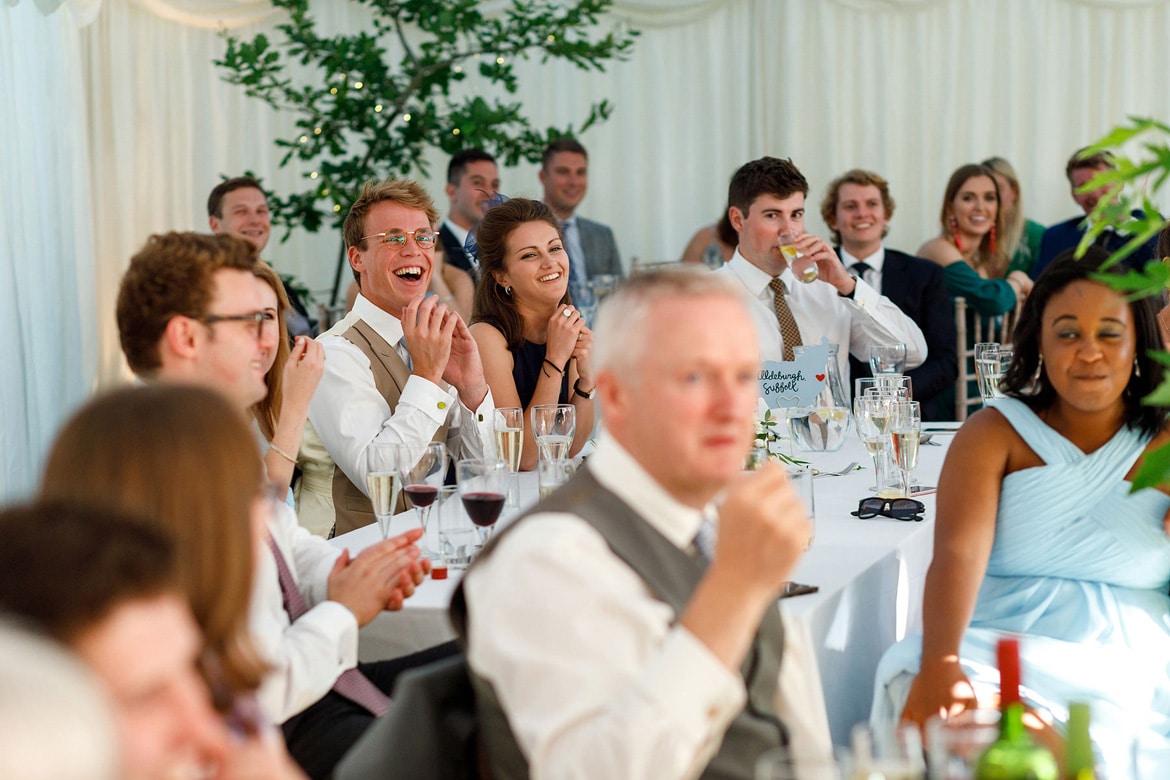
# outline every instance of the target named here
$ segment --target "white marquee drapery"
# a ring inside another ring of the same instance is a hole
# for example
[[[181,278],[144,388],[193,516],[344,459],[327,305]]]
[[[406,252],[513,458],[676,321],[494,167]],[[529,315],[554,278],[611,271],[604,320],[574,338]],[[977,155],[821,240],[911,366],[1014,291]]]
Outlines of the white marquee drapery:
[[[817,207],[828,179],[852,166],[873,168],[889,178],[898,204],[888,242],[911,251],[937,230],[938,199],[951,169],[997,153],[1014,162],[1022,177],[1028,214],[1046,224],[1073,214],[1062,169],[1068,154],[1129,115],[1170,116],[1170,95],[1161,82],[1170,60],[1170,0],[617,0],[612,21],[642,30],[632,58],[596,75],[561,64],[519,63],[520,99],[537,126],[580,122],[589,102],[607,98],[617,107],[612,119],[585,134],[593,177],[581,213],[614,226],[625,259],[675,259],[695,229],[714,220],[724,204],[728,176],[744,161],[765,154],[791,156],[810,180],[809,229],[824,232]],[[273,29],[278,17],[265,0],[5,0],[0,5],[0,108],[6,120],[0,146],[0,307],[10,323],[0,345],[0,502],[32,488],[48,441],[63,418],[97,386],[125,378],[112,313],[117,283],[128,258],[152,231],[206,228],[205,197],[220,175],[251,169],[279,192],[302,188],[306,168],[279,169],[273,138],[290,132],[291,122],[221,80],[211,61],[224,50],[218,28],[230,25],[240,36]],[[330,230],[314,236],[298,232],[266,253],[282,272],[295,273],[316,291],[331,286],[338,238]],[[340,1],[315,3],[325,29],[356,29],[365,10]],[[535,165],[523,164],[501,171],[508,194],[540,196]],[[443,158],[435,154],[427,184],[443,210]],[[504,7],[502,0],[487,0],[489,11]]]

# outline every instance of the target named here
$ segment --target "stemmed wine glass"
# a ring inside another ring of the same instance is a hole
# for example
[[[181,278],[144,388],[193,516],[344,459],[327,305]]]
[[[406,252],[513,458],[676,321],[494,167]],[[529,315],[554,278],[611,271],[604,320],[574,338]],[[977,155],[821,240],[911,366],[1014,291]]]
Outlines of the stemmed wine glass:
[[[404,461],[410,456],[403,444],[374,442],[367,447],[366,454],[367,475],[366,477],[367,489],[382,537],[386,539],[390,537],[390,523],[396,509],[400,487],[400,470]]]
[[[538,445],[539,458],[549,460],[568,459],[575,432],[575,408],[572,404],[534,405],[531,412],[534,437]]]
[[[890,427],[894,458],[901,473],[903,494],[908,497],[911,493],[912,474],[917,465],[921,430],[920,402],[900,401],[891,406]]]
[[[519,471],[523,447],[524,433],[523,409],[516,407],[500,407],[494,411],[494,430],[497,458],[507,464],[510,475],[508,490],[508,505],[518,506],[518,481],[516,476]]]
[[[874,493],[879,495],[888,482],[886,450],[890,440],[887,432],[891,405],[896,398],[873,391],[869,391],[854,398],[854,413],[858,435],[873,459],[875,475]]]
[[[504,506],[508,473],[507,466],[504,462],[492,459],[465,459],[458,462],[457,471],[457,485],[463,505],[469,517],[481,532],[481,544],[486,544]]]
[[[437,497],[446,475],[447,453],[445,443],[432,441],[420,449],[402,445],[408,454],[400,461],[400,474],[402,489],[417,511],[420,524],[423,530],[422,553],[429,556],[433,554],[426,546],[427,526],[431,508]]]

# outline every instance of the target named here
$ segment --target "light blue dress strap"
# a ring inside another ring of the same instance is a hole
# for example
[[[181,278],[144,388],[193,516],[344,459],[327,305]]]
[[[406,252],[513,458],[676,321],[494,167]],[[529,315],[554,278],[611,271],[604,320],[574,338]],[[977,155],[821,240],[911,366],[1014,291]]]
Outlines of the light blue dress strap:
[[[1091,453],[1086,453],[1043,421],[1024,402],[1014,398],[997,398],[988,400],[987,405],[1002,414],[1029,447],[1049,466],[1081,466],[1081,478],[1107,481],[1122,480],[1142,454],[1150,438],[1140,431],[1124,426],[1104,445]]]

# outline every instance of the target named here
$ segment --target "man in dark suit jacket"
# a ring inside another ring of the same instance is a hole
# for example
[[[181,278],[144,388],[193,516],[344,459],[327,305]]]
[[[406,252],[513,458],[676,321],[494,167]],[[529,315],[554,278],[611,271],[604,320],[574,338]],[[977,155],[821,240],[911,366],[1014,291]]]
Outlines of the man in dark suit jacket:
[[[553,140],[545,149],[539,178],[544,189],[544,201],[562,223],[566,247],[570,258],[570,293],[574,300],[584,300],[581,291],[590,279],[601,274],[623,275],[620,257],[612,230],[603,224],[575,216],[575,210],[586,194],[588,179],[587,167],[588,163],[586,149],[575,139],[564,137]]]
[[[1071,195],[1086,217],[1092,212],[1100,200],[1108,195],[1109,186],[1082,192],[1081,188],[1101,172],[1115,167],[1113,157],[1105,152],[1082,157],[1082,150],[1078,150],[1069,160],[1066,166],[1066,176],[1069,180]],[[1049,227],[1043,234],[1038,257],[1031,271],[1032,278],[1037,278],[1042,271],[1057,255],[1078,245],[1086,230],[1083,216],[1077,216]],[[1126,266],[1139,269],[1156,256],[1156,241],[1156,236],[1140,247],[1123,262]],[[1130,239],[1112,230],[1107,230],[1098,237],[1095,244],[1111,253],[1121,248]],[[1145,216],[1139,211],[1134,211],[1133,216],[1138,219]]]
[[[927,341],[928,353],[926,361],[919,367],[905,372],[912,379],[914,399],[921,402],[922,420],[954,420],[953,390],[958,371],[955,323],[952,304],[946,290],[941,266],[882,246],[895,205],[885,179],[872,172],[854,169],[831,182],[821,205],[821,214],[829,228],[843,264],[886,296],[919,326]],[[871,375],[870,367],[851,357],[851,375],[855,378]]]
[[[499,190],[500,183],[497,165],[494,157],[481,149],[471,148],[456,153],[449,162],[445,190],[450,202],[448,215],[439,228],[438,235],[444,250],[445,262],[470,274],[473,280],[477,278],[478,268],[475,258],[463,250],[468,233],[476,228],[482,219],[485,202]]]

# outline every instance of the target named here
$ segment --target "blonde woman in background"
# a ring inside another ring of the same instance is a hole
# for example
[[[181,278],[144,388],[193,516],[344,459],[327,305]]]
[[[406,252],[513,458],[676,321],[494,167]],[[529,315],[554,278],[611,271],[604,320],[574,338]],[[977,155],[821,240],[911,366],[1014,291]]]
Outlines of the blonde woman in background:
[[[1002,157],[990,157],[981,164],[991,170],[998,187],[1001,209],[1004,215],[1003,245],[1006,256],[1010,258],[1008,272],[1019,271],[1030,276],[1032,268],[1039,255],[1040,243],[1045,230],[1044,226],[1025,217],[1021,203],[1022,197],[1018,176],[1012,165]]]

